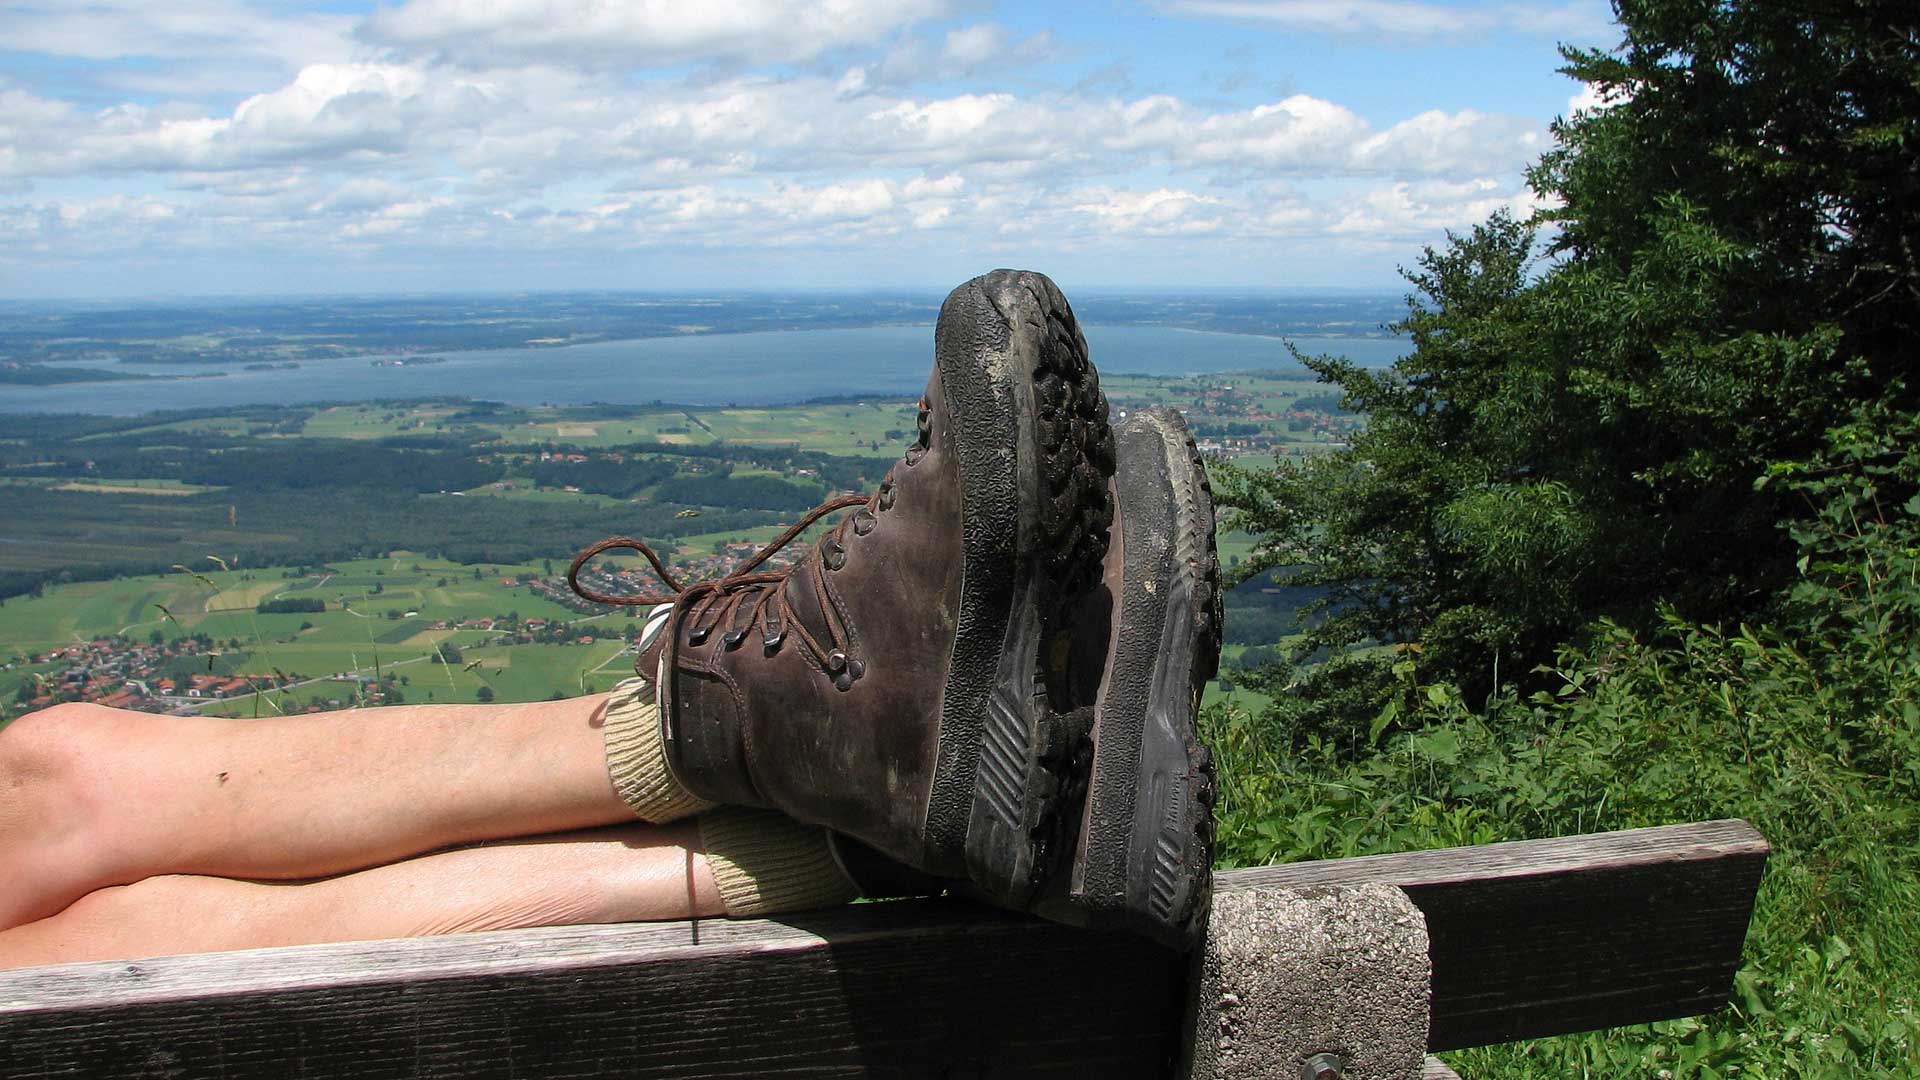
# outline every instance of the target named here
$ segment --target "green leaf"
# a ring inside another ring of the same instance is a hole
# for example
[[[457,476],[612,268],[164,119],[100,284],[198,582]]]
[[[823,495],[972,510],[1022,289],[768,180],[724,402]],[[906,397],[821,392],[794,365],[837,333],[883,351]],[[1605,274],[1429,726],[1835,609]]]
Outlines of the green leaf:
[[[1377,745],[1382,735],[1395,721],[1399,717],[1400,707],[1397,700],[1389,700],[1384,707],[1380,709],[1369,728],[1368,741],[1369,745]]]

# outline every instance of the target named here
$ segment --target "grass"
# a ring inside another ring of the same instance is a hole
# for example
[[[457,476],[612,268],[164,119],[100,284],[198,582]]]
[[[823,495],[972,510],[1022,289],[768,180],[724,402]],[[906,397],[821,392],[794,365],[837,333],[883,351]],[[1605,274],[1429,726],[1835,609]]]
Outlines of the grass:
[[[1734,817],[1750,820],[1773,845],[1728,1008],[1709,1016],[1478,1049],[1447,1055],[1461,1076],[1513,1080],[1644,1077],[1666,1080],[1911,1080],[1920,1073],[1920,670],[1913,648],[1920,626],[1920,548],[1908,538],[1842,557],[1823,551],[1774,623],[1726,630],[1672,620],[1646,639],[1602,626],[1590,647],[1565,651],[1541,692],[1469,705],[1450,684],[1424,684],[1409,663],[1399,725],[1371,738],[1294,728],[1288,709],[1208,708],[1203,717],[1221,774],[1220,855],[1228,865],[1256,865]]]
[[[873,452],[872,445],[887,446],[887,431],[913,432],[914,410],[911,402],[876,402],[860,404],[800,405],[764,409],[632,407],[616,417],[583,419],[562,408],[531,408],[510,410],[495,418],[453,421],[461,406],[448,403],[344,405],[321,410],[307,421],[302,433],[309,437],[367,439],[448,431],[455,427],[473,427],[514,444],[565,443],[589,448],[655,442],[677,445],[708,445],[722,440],[738,444],[789,447],[845,454]]]

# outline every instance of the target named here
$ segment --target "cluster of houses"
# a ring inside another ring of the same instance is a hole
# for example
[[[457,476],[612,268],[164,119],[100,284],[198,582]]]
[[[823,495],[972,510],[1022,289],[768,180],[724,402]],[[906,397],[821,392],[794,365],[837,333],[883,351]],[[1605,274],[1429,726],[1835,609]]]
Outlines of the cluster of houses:
[[[676,570],[684,570],[691,580],[701,580],[724,575],[735,569],[760,550],[761,545],[748,542],[730,542],[722,545],[715,552],[678,556],[672,561]],[[772,556],[757,569],[776,570],[797,562],[807,549],[808,544],[797,542]],[[640,578],[650,578],[650,574],[639,574]],[[784,528],[786,523],[781,521],[780,526]]]
[[[511,615],[471,617],[457,620],[438,620],[428,624],[432,630],[464,630],[490,632],[498,635],[490,641],[496,644],[570,642],[591,643],[596,639],[591,632],[576,632],[564,621],[536,617],[521,619]],[[520,584],[504,578],[502,584]]]
[[[1212,457],[1229,458],[1260,454],[1287,454],[1299,451],[1299,435],[1314,435],[1313,443],[1339,446],[1362,424],[1360,417],[1312,409],[1288,409],[1275,413],[1263,407],[1259,398],[1236,389],[1230,383],[1200,387],[1189,404],[1177,407],[1184,416],[1205,418],[1196,422],[1202,433],[1196,445],[1202,453]],[[1206,427],[1236,429],[1233,433],[1203,433]]]
[[[524,461],[584,463],[591,459],[585,453],[542,450],[536,453],[506,451],[478,456],[475,460],[481,464],[508,463]],[[623,463],[629,455],[618,451],[596,452],[593,457],[599,460]]]
[[[517,582],[503,578],[502,584],[517,584],[525,586],[536,595],[576,612],[590,613],[602,610],[601,606],[585,600],[573,592],[563,578],[542,578],[537,576],[524,578]],[[581,573],[581,580],[590,587],[609,593],[648,591],[647,585],[637,589],[619,587],[612,575],[590,566]],[[650,588],[656,590],[661,586],[655,581]]]
[[[175,706],[183,699],[214,699],[236,696],[281,685],[286,677],[273,675],[196,673],[177,677],[160,674],[181,658],[204,654],[206,645],[190,637],[159,643],[137,643],[123,637],[105,636],[25,657],[25,661],[36,666],[63,664],[65,669],[35,685],[36,692],[20,703],[27,711],[66,701],[82,701],[117,707],[159,712]]]

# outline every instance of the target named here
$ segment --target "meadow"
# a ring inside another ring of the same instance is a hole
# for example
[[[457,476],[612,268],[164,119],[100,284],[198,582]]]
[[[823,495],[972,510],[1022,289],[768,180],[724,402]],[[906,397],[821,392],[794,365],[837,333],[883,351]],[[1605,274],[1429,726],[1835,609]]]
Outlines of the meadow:
[[[210,672],[292,675],[303,680],[336,676],[403,675],[402,692],[408,701],[472,701],[482,685],[503,701],[527,701],[604,689],[626,674],[625,664],[611,661],[623,650],[628,614],[581,615],[506,579],[549,571],[546,563],[473,566],[401,552],[382,559],[337,562],[321,568],[183,569],[174,572],[58,586],[37,597],[13,597],[0,608],[0,699],[13,709],[21,687],[39,677],[57,677],[70,663],[32,664],[27,659],[51,649],[115,634],[140,642],[205,634],[216,644],[204,662]],[[456,628],[459,621],[509,615],[606,629],[593,644],[501,644],[501,631]],[[274,702],[237,698],[206,709],[209,714],[250,715],[258,709],[293,708],[271,693]],[[255,610],[262,601],[315,598],[326,606],[321,612],[267,614]],[[301,708],[310,700],[340,699],[343,685],[316,683],[284,695]],[[440,644],[451,641],[464,655],[458,666],[440,660]]]
[[[458,401],[375,402],[318,407],[296,430],[274,432],[275,437],[375,440],[406,436],[469,432],[513,445],[555,444],[588,449],[655,443],[671,446],[709,446],[716,443],[783,448],[841,454],[871,452],[912,435],[916,409],[912,400],[877,397],[756,408],[657,406],[489,406],[479,410]],[[1290,430],[1286,423],[1252,416],[1277,417],[1305,401],[1325,398],[1325,388],[1307,373],[1272,371],[1193,376],[1104,375],[1101,384],[1118,410],[1155,404],[1181,408],[1195,425],[1250,421],[1276,442],[1306,447],[1329,441],[1316,433]],[[216,416],[144,426],[127,433],[182,432],[240,435],[252,430],[244,419]],[[1237,394],[1230,401],[1218,392],[1225,387]]]
[[[514,581],[529,573],[558,584],[564,561],[471,565],[404,551],[376,559],[334,561],[323,566],[224,569],[213,559],[160,574],[56,585],[38,595],[0,601],[0,721],[22,712],[22,690],[58,680],[72,661],[30,662],[50,650],[117,635],[135,644],[205,635],[214,645],[194,666],[211,674],[291,675],[300,685],[198,706],[203,715],[253,716],[351,704],[361,699],[364,681],[390,675],[408,703],[472,702],[485,691],[495,702],[533,701],[605,690],[631,673],[624,640],[638,614],[633,609],[582,615]],[[460,622],[509,616],[560,623],[595,639],[591,644],[507,642],[502,629],[460,628]],[[770,526],[683,536],[677,539],[678,563],[734,542],[765,543],[780,529]],[[1263,692],[1213,682],[1206,700],[1257,711],[1269,702]],[[264,613],[259,605],[283,600],[318,600],[323,611]],[[614,555],[612,565],[639,567],[638,557]],[[458,663],[443,660],[445,643],[458,649]],[[1223,663],[1238,657],[1244,646],[1228,646]]]

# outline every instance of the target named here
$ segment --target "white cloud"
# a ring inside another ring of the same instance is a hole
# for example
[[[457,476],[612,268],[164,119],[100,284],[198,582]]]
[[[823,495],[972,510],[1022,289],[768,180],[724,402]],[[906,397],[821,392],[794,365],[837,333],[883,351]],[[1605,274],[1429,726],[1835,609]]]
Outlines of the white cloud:
[[[164,4],[143,0],[17,0],[0,9],[0,37],[11,50],[97,60],[137,57],[172,59],[217,60],[239,57],[270,58],[293,66],[318,61],[347,59],[351,50],[350,31],[357,20],[352,16],[320,13],[289,15],[268,12],[238,0],[170,0]]]
[[[838,0],[802,8],[758,0],[700,6],[551,0],[413,0],[369,15],[357,34],[338,16],[282,16],[237,0],[177,0],[127,23],[87,41],[89,22],[137,10],[131,0],[102,0],[65,8],[46,3],[0,8],[0,28],[25,28],[35,50],[77,56],[148,56],[192,62],[102,68],[79,94],[49,90],[58,82],[0,74],[0,271],[13,272],[32,251],[105,259],[115,254],[277,250],[432,266],[435,258],[557,253],[593,266],[606,252],[795,250],[993,252],[1127,252],[1134,243],[1202,253],[1297,242],[1324,259],[1414,245],[1525,199],[1518,171],[1546,145],[1541,120],[1472,109],[1426,112],[1386,124],[1321,91],[1228,104],[1083,77],[1069,43],[950,13],[961,0]],[[1444,18],[1491,18],[1505,9],[1446,9],[1413,0],[1264,4],[1195,0],[1180,11],[1236,12],[1235,19],[1300,19],[1331,32],[1393,15],[1406,32],[1445,34]],[[130,87],[151,76],[151,86],[209,95],[204,102],[101,93],[116,78]],[[245,58],[244,95],[185,73]],[[222,49],[217,21],[226,16],[267,38]]]
[[[1227,223],[1211,211],[1220,205],[1220,199],[1188,191],[1163,187],[1149,191],[1133,191],[1099,188],[1075,193],[1074,211],[1093,218],[1102,229],[1121,234],[1154,236],[1198,234],[1219,231]]]
[[[237,89],[274,84],[306,65],[364,60],[365,48],[352,39],[356,16],[324,13],[288,13],[243,0],[15,0],[0,4],[0,40],[9,51],[60,57],[59,78],[75,86],[91,86],[97,93],[207,101],[231,101]]]
[[[1539,205],[1530,192],[1489,177],[1463,181],[1398,182],[1373,188],[1339,201],[1340,216],[1327,227],[1330,234],[1405,247],[1447,229],[1462,230],[1482,221],[1498,210],[1508,210],[1523,218]]]
[[[242,170],[295,162],[312,167],[404,153],[424,129],[443,137],[479,118],[489,97],[486,85],[457,78],[430,79],[422,69],[386,64],[320,64],[307,67],[287,86],[245,99],[226,117],[201,116],[177,106],[120,105],[85,116],[70,108],[20,91],[7,92],[11,122],[3,129],[15,154],[0,163],[0,175],[52,177],[94,173]]]
[[[20,91],[0,91],[0,177],[26,182],[72,176],[161,178],[215,223],[251,222],[315,241],[434,240],[427,229],[547,245],[556,237],[657,238],[697,222],[714,243],[754,243],[788,227],[872,234],[970,228],[985,234],[1049,226],[1102,237],[1228,234],[1243,230],[1323,230],[1394,232],[1414,223],[1456,219],[1421,182],[1516,171],[1541,145],[1537,124],[1471,110],[1424,113],[1381,131],[1339,103],[1299,94],[1247,109],[1209,109],[1170,95],[1125,99],[999,92],[904,98],[877,91],[847,98],[844,76],[611,83],[588,73],[535,67],[481,73],[417,62],[311,65],[278,89],[248,97],[224,116],[178,107],[121,106],[91,114]],[[1358,206],[1256,198],[1257,185],[1282,177],[1392,177],[1414,185]]]
[[[1176,14],[1267,24],[1291,30],[1352,34],[1379,33],[1412,37],[1427,37],[1460,33],[1468,28],[1471,16],[1460,10],[1439,5],[1395,0],[1182,0],[1166,5],[1166,9]]]
[[[1158,132],[1170,142],[1174,153],[1187,161],[1250,168],[1292,170],[1337,168],[1368,130],[1367,123],[1350,109],[1299,93],[1275,103],[1261,105],[1243,112],[1195,116],[1189,107],[1156,108]]]
[[[895,45],[871,72],[871,79],[878,84],[900,86],[945,81],[991,72],[1015,74],[1045,64],[1059,52],[1059,46],[1051,33],[1043,30],[1017,39],[1011,30],[997,23],[977,23],[948,31],[937,45],[923,36],[909,35]]]
[[[1511,4],[1501,9],[1501,15],[1507,25],[1519,32],[1552,38],[1569,44],[1592,47],[1608,47],[1618,42],[1623,35],[1607,3],[1587,1],[1555,4]]]
[[[1596,84],[1583,83],[1580,90],[1569,98],[1564,115],[1570,118],[1579,113],[1600,111],[1620,104],[1631,97],[1631,92],[1625,88],[1617,88],[1609,94]]]
[[[1535,122],[1509,116],[1490,115],[1469,109],[1453,113],[1434,110],[1421,113],[1359,143],[1355,148],[1355,162],[1387,172],[1443,174],[1483,174],[1492,169],[1519,169],[1546,149],[1548,140],[1544,129]]]
[[[1593,0],[1548,5],[1511,4],[1489,9],[1466,8],[1417,0],[1171,0],[1160,7],[1168,13],[1301,32],[1416,40],[1427,40],[1502,31],[1569,41],[1578,44],[1604,44],[1617,38],[1607,4]]]
[[[362,35],[371,42],[444,55],[465,63],[592,63],[631,67],[709,62],[716,59],[753,63],[804,61],[833,49],[881,41],[899,29],[947,13],[945,0],[814,0],[799,5],[772,0],[706,0],[697,4],[672,0],[494,0],[410,0],[396,8],[380,8],[363,24]]]

